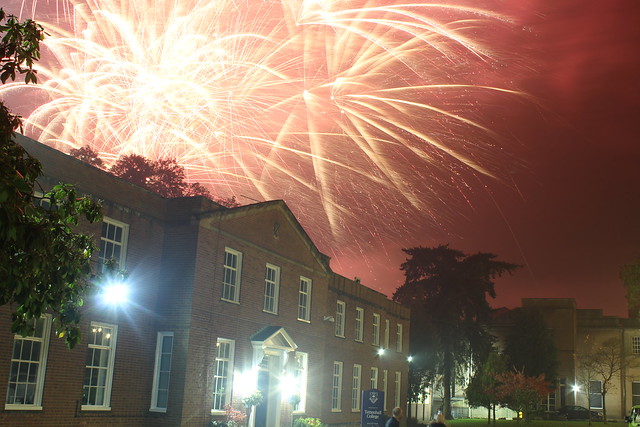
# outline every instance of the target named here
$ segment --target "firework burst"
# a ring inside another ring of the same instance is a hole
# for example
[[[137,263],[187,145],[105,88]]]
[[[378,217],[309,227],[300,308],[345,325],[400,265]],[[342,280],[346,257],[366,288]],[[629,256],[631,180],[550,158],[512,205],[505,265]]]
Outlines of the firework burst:
[[[490,125],[483,121],[478,101],[490,96],[511,97],[518,93],[483,81],[484,72],[493,73],[497,60],[482,34],[510,24],[505,17],[477,8],[425,2],[401,3],[392,1],[272,0],[153,0],[85,1],[67,0],[51,15],[38,18],[49,33],[38,86],[5,85],[3,95],[16,91],[41,101],[27,116],[26,133],[65,152],[89,144],[108,164],[121,154],[136,153],[152,158],[176,158],[187,170],[189,179],[211,186],[213,194],[261,199],[284,198],[319,243],[342,245],[367,232],[371,240],[403,236],[410,229],[411,215],[427,216],[438,223],[452,195],[463,200],[471,177],[499,177],[502,143]],[[45,6],[34,1],[32,11]]]

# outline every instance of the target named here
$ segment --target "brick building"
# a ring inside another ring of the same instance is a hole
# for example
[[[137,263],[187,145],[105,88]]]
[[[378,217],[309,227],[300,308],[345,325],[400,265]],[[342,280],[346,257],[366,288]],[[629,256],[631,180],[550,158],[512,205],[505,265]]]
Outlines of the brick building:
[[[359,425],[361,391],[372,388],[385,391],[385,413],[406,403],[409,311],[363,285],[333,273],[327,256],[319,251],[283,201],[273,201],[229,209],[201,197],[165,199],[18,134],[19,143],[43,163],[45,176],[40,180],[45,188],[58,182],[72,183],[81,191],[103,201],[104,223],[83,226],[82,230],[95,236],[100,252],[94,263],[100,269],[100,259],[114,258],[127,271],[128,301],[120,306],[104,304],[98,292],[86,301],[82,325],[83,341],[71,351],[52,332],[50,317],[39,320],[34,337],[13,336],[10,332],[10,307],[0,307],[0,384],[0,397],[5,403],[0,415],[0,425],[119,426],[208,426],[212,420],[225,420],[227,407],[249,413],[249,425],[272,427],[288,425],[298,416],[317,417],[329,425]],[[260,390],[261,402],[248,410],[242,403],[245,398],[256,397]]]

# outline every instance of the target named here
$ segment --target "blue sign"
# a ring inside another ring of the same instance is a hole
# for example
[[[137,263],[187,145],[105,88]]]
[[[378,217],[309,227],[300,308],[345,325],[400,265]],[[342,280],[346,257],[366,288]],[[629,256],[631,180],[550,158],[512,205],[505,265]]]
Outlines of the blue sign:
[[[383,413],[384,409],[383,407],[384,403],[384,393],[385,392],[373,389],[371,390],[366,390],[362,392],[361,427],[383,427],[384,419]]]

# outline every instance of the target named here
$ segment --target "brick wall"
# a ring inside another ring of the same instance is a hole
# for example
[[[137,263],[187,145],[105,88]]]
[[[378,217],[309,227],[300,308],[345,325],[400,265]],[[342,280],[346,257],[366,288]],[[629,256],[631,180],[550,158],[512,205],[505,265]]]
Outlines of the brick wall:
[[[130,225],[126,265],[132,290],[131,303],[125,308],[109,309],[88,298],[81,326],[85,337],[89,337],[91,320],[114,324],[118,327],[110,411],[80,410],[87,347],[86,340],[70,351],[52,333],[47,361],[42,410],[30,411],[0,410],[0,425],[120,426],[207,426],[211,417],[212,394],[217,338],[235,340],[235,371],[240,372],[251,367],[254,350],[250,338],[265,326],[280,326],[296,344],[296,351],[308,354],[308,374],[306,415],[317,417],[328,423],[357,423],[360,415],[351,411],[351,373],[354,362],[362,365],[362,389],[368,389],[370,366],[389,371],[389,396],[393,396],[393,372],[402,371],[402,386],[406,390],[406,357],[409,336],[408,311],[391,302],[381,294],[333,273],[329,266],[329,258],[318,250],[284,203],[274,201],[229,210],[202,198],[164,199],[40,144],[20,137],[28,151],[43,162],[46,177],[42,181],[46,186],[62,181],[76,184],[81,190],[103,201],[105,216]],[[150,412],[157,331],[174,332],[168,406],[166,413]],[[225,246],[242,252],[240,304],[222,301],[222,274]],[[5,399],[13,341],[9,328],[11,307],[0,307],[0,401]],[[278,266],[281,273],[277,314],[263,312],[265,267],[267,263]],[[385,318],[390,320],[390,347],[384,357],[378,356],[371,342],[371,317],[374,312],[381,314],[383,335]],[[331,413],[331,384],[334,359],[344,362],[342,413]],[[312,280],[311,318],[309,322],[297,320],[300,275]],[[335,323],[325,320],[325,316],[335,316],[336,299],[346,302],[345,338],[334,337]],[[356,307],[364,307],[364,341],[354,341],[354,316]],[[402,323],[405,345],[402,354],[395,351],[395,323]],[[83,225],[80,229],[94,235],[99,240],[101,225]]]

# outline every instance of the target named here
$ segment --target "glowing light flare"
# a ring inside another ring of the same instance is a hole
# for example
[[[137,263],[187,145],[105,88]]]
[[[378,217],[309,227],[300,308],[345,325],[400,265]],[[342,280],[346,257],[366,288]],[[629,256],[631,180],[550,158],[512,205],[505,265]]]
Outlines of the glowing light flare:
[[[252,199],[285,199],[319,245],[354,247],[354,236],[372,236],[367,243],[377,245],[386,239],[401,240],[412,231],[406,217],[429,216],[438,227],[442,216],[454,209],[449,199],[463,200],[477,177],[500,178],[502,149],[507,144],[483,117],[479,99],[501,95],[503,103],[523,94],[482,81],[482,70],[493,68],[492,46],[474,36],[510,24],[506,17],[490,11],[453,4],[364,1],[299,0],[235,2],[231,0],[198,1],[192,0],[131,1],[67,0],[54,19],[42,15],[49,35],[40,70],[40,85],[25,87],[14,83],[0,87],[0,95],[7,96],[14,92],[45,100],[26,115],[26,134],[65,151],[89,144],[109,164],[122,154],[137,153],[152,158],[176,158],[186,169],[188,179],[206,184],[219,196],[246,195]],[[35,11],[39,2],[25,1]]]
[[[288,373],[280,377],[280,387],[281,399],[283,402],[291,400],[290,398],[298,394],[300,390],[300,383],[296,376],[290,373]]]
[[[257,390],[258,372],[259,368],[257,366],[252,369],[244,371],[234,371],[233,387],[234,393],[238,393],[238,396],[246,397],[254,394]]]
[[[101,297],[103,302],[109,305],[116,306],[122,305],[128,302],[129,294],[129,287],[124,283],[117,283],[111,283],[104,286],[101,293]]]

